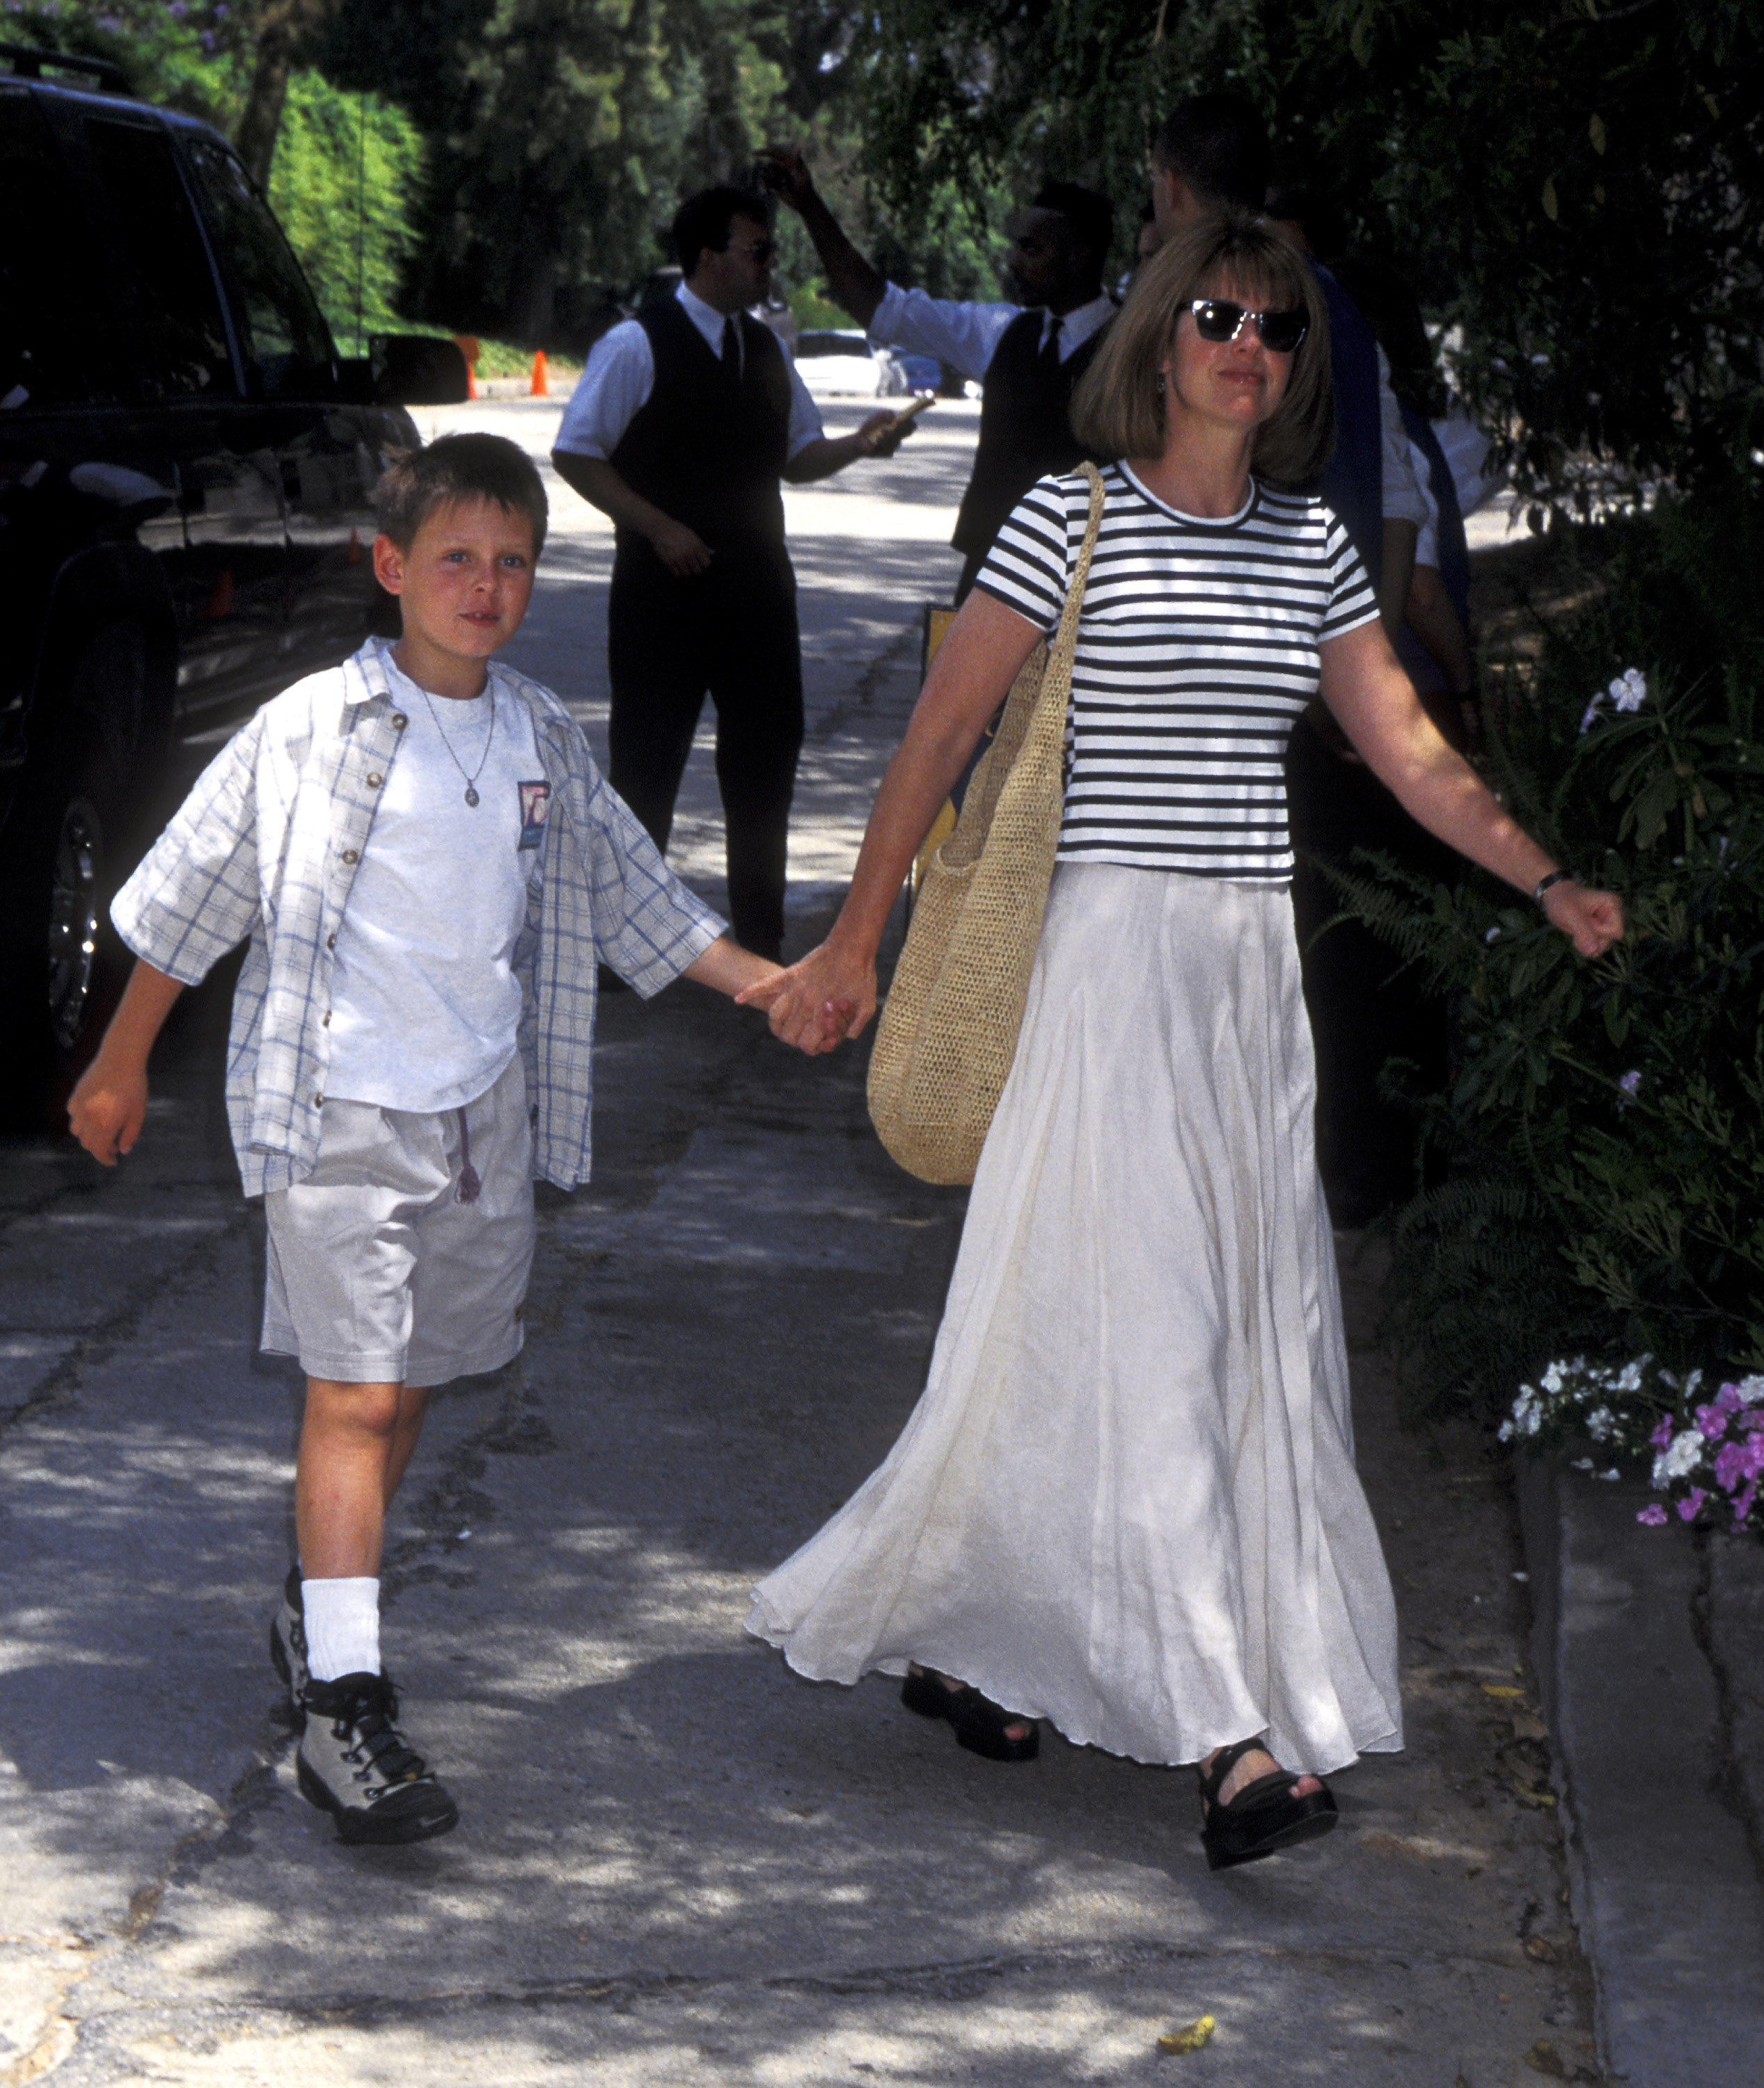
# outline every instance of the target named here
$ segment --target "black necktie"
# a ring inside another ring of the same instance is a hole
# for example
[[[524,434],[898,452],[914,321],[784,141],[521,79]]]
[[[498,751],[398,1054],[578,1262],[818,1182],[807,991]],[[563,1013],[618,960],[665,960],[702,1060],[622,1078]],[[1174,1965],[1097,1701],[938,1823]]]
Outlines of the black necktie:
[[[723,369],[731,378],[739,380],[741,360],[739,336],[735,320],[731,317],[726,317],[721,336],[721,360]]]
[[[1062,319],[1051,318],[1040,350],[1040,359],[1045,370],[1051,374],[1057,373],[1060,366],[1060,347]]]

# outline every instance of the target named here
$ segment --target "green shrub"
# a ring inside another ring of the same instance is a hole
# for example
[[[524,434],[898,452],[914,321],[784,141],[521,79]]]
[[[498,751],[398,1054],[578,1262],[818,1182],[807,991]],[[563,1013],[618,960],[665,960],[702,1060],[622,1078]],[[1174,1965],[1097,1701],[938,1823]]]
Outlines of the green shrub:
[[[423,142],[404,112],[377,96],[345,93],[310,70],[295,74],[289,85],[269,183],[270,200],[345,353],[366,352],[357,338],[358,308],[362,332],[398,328],[400,266],[416,241],[413,222],[424,178]]]
[[[1648,1354],[1678,1375],[1757,1371],[1764,1363],[1764,753],[1758,735],[1764,628],[1757,576],[1764,549],[1764,506],[1737,493],[1731,503],[1662,507],[1605,533],[1606,569],[1592,605],[1548,637],[1535,670],[1509,675],[1505,711],[1492,732],[1488,778],[1516,816],[1568,866],[1623,896],[1630,932],[1608,956],[1589,965],[1515,893],[1477,872],[1454,888],[1430,885],[1369,858],[1338,879],[1355,911],[1430,972],[1457,1000],[1455,1085],[1426,1110],[1432,1180],[1396,1217],[1389,1331],[1415,1358],[1422,1402],[1505,1412],[1521,1380],[1570,1352],[1618,1363]]]

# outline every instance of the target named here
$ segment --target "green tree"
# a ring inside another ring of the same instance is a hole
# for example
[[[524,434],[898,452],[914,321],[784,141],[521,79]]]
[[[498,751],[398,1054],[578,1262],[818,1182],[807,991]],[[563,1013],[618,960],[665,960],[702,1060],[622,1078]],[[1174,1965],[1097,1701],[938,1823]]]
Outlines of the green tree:
[[[1764,15],[1743,0],[1161,0],[1155,7],[1113,0],[1064,0],[1007,11],[987,0],[876,0],[848,59],[870,173],[891,209],[909,215],[945,184],[974,208],[989,182],[1020,188],[1044,171],[1091,181],[1127,203],[1141,190],[1145,148],[1162,113],[1184,93],[1225,86],[1246,93],[1266,114],[1287,173],[1332,190],[1357,246],[1395,262],[1416,282],[1436,319],[1457,327],[1456,381],[1507,445],[1518,479],[1546,503],[1571,505],[1592,489],[1568,469],[1572,455],[1591,455],[1632,478],[1663,473],[1696,483],[1750,460],[1764,433],[1764,374],[1758,326],[1764,284]]]
[[[345,94],[313,71],[295,73],[288,84],[268,189],[270,200],[340,342],[365,353],[364,332],[397,328],[403,267],[417,242],[413,208],[423,185],[424,142],[405,113],[375,96]]]

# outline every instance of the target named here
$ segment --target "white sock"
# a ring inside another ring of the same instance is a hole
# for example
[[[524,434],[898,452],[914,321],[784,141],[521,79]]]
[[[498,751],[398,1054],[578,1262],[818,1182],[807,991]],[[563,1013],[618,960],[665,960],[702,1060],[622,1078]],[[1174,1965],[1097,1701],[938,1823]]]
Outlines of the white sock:
[[[378,1577],[359,1577],[302,1581],[308,1670],[315,1680],[328,1681],[361,1671],[378,1675],[380,1671],[378,1604],[379,1585]]]

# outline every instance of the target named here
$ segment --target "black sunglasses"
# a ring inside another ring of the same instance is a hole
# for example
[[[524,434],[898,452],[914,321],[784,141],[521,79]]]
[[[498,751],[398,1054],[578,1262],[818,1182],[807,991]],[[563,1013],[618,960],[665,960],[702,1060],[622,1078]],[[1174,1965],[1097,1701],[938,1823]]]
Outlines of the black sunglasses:
[[[1193,314],[1199,337],[1212,344],[1236,340],[1246,322],[1252,326],[1262,345],[1272,353],[1291,354],[1297,349],[1308,330],[1308,314],[1304,307],[1255,312],[1230,299],[1199,298],[1192,300],[1187,308]]]

